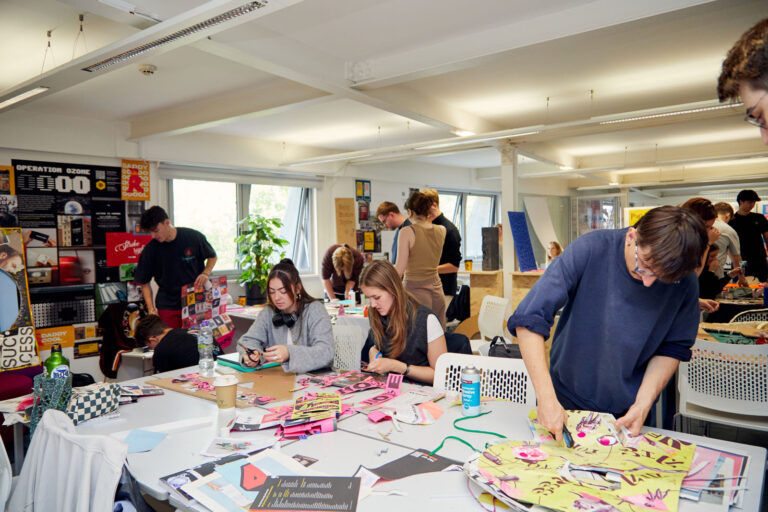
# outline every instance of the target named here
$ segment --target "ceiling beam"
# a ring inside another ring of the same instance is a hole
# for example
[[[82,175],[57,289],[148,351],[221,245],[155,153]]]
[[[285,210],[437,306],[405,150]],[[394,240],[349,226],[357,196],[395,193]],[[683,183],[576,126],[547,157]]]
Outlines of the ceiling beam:
[[[596,0],[589,2],[584,2],[558,12],[547,12],[543,8],[541,15],[533,19],[529,18],[480,31],[461,34],[455,37],[398,53],[374,57],[349,64],[351,68],[366,69],[354,83],[355,87],[361,89],[377,88],[476,66],[483,60],[507,51],[661,14],[711,2],[713,0],[646,0],[642,2],[624,2],[618,3],[614,0]]]
[[[249,88],[212,98],[207,98],[175,107],[155,111],[131,120],[130,140],[145,139],[150,137],[176,135],[209,128],[239,120],[265,116],[308,106],[320,102],[329,101],[333,96],[321,91],[293,82],[277,79],[275,82],[258,88]]]

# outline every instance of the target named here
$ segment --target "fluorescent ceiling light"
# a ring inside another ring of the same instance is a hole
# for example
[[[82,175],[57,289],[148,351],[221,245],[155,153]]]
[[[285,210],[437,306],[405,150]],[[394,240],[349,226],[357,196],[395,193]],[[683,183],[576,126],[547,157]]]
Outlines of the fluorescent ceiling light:
[[[562,170],[573,170],[573,167],[565,165],[561,165],[558,167]]]
[[[101,70],[113,65],[121,63],[155,49],[196,33],[216,26],[252,12],[266,6],[266,3],[256,1],[252,1],[241,6],[185,28],[158,39],[139,46],[121,53],[96,63],[83,69],[85,71],[91,72]]]
[[[452,133],[460,137],[463,137],[476,135],[476,133],[471,131],[465,130],[454,130],[456,131],[452,131]]]
[[[326,163],[349,160],[361,158],[368,157],[372,156],[371,152],[366,154],[342,155],[334,157],[330,157],[326,159],[314,159],[305,161],[289,163],[282,166],[286,167],[293,167]]]
[[[40,86],[17,95],[11,98],[0,103],[0,110],[14,104],[47,91],[49,90],[49,87]]]
[[[642,120],[675,116],[680,115],[690,114],[708,111],[719,110],[729,108],[736,108],[742,106],[742,103],[735,103],[733,104],[726,104],[707,107],[703,107],[663,113],[642,115],[614,120],[610,120],[599,122],[602,125],[638,121]]]
[[[439,143],[416,147],[415,150],[437,149],[462,145],[472,144],[485,142],[495,140],[538,134],[541,131],[530,131],[528,132],[508,134],[488,137],[473,138],[465,140],[458,140]]]

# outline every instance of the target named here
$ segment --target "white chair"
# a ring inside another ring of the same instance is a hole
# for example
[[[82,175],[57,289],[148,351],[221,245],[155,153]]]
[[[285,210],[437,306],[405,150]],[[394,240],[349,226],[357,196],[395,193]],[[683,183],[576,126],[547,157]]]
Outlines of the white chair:
[[[496,336],[504,336],[504,327],[508,316],[507,311],[509,304],[509,299],[490,295],[486,295],[482,301],[480,310],[478,316],[478,327],[481,337],[477,340],[471,340],[472,348],[473,352],[478,352],[482,355],[487,355],[488,343]]]
[[[5,447],[4,443],[0,443],[0,511],[6,511],[6,504],[11,491],[12,481],[12,469]]]
[[[49,409],[44,414],[34,433],[21,473],[16,481],[8,503],[8,510],[23,512],[42,510],[65,510],[77,512],[112,510],[115,494],[127,453],[127,445],[109,436],[76,434],[72,420],[63,412]]]
[[[752,310],[744,311],[737,314],[731,319],[729,323],[742,322],[761,322],[768,321],[768,309],[756,309]]]
[[[481,396],[499,398],[526,405],[532,408],[536,406],[535,391],[522,359],[501,358],[452,353],[444,353],[438,358],[435,369],[434,387],[438,390],[445,391],[461,391],[461,373],[463,368],[473,366],[481,371]]]
[[[677,417],[702,420],[737,427],[768,431],[768,345],[744,345],[713,342],[698,339],[692,349],[692,359],[687,363],[681,363],[678,375],[678,387],[681,398]]]
[[[353,325],[337,323],[333,328],[335,353],[334,354],[333,367],[338,370],[351,371],[359,371],[361,367],[361,351],[365,343],[366,339],[360,327]]]

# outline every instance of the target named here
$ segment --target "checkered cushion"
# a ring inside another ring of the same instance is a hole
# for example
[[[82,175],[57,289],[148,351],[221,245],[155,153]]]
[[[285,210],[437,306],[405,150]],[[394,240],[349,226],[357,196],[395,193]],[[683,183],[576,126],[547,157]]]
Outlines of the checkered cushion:
[[[118,407],[120,392],[120,388],[118,384],[104,383],[98,383],[77,388],[72,388],[72,396],[69,405],[67,409],[67,413],[75,425],[83,421],[90,419],[115,411]]]

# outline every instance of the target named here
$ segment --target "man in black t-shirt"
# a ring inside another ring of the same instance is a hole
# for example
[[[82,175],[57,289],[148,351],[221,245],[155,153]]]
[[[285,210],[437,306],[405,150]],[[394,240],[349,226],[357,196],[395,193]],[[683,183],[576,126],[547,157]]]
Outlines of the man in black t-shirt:
[[[180,294],[182,286],[192,283],[198,288],[203,288],[210,275],[217,260],[215,251],[202,233],[193,229],[172,226],[165,211],[160,206],[154,206],[144,212],[141,217],[140,226],[142,230],[151,234],[152,240],[144,247],[134,274],[135,281],[142,284],[142,293],[149,313],[159,315],[165,323],[174,328],[181,327],[181,314],[182,302]],[[150,284],[153,277],[157,283],[158,287],[157,297],[153,300]]]
[[[764,215],[750,212],[760,199],[754,190],[742,190],[737,196],[739,207],[729,224],[737,233],[739,238],[742,260],[747,262],[745,275],[754,276],[761,282],[765,282],[768,278],[768,265],[766,258],[765,242],[768,242],[768,222]]]
[[[197,337],[184,329],[171,329],[158,315],[148,315],[139,321],[136,328],[134,338],[139,345],[145,345],[154,351],[153,364],[156,372],[169,371],[199,364],[199,354],[197,344]],[[222,352],[218,343],[214,341],[214,356]]]
[[[431,198],[433,202],[429,218],[433,224],[444,226],[446,229],[446,236],[444,242],[441,256],[438,267],[438,273],[441,280],[446,301],[446,309],[455,296],[457,291],[457,274],[462,257],[461,250],[461,237],[459,231],[456,226],[443,215],[439,207],[439,197],[438,192],[434,189],[422,189],[420,192]]]

